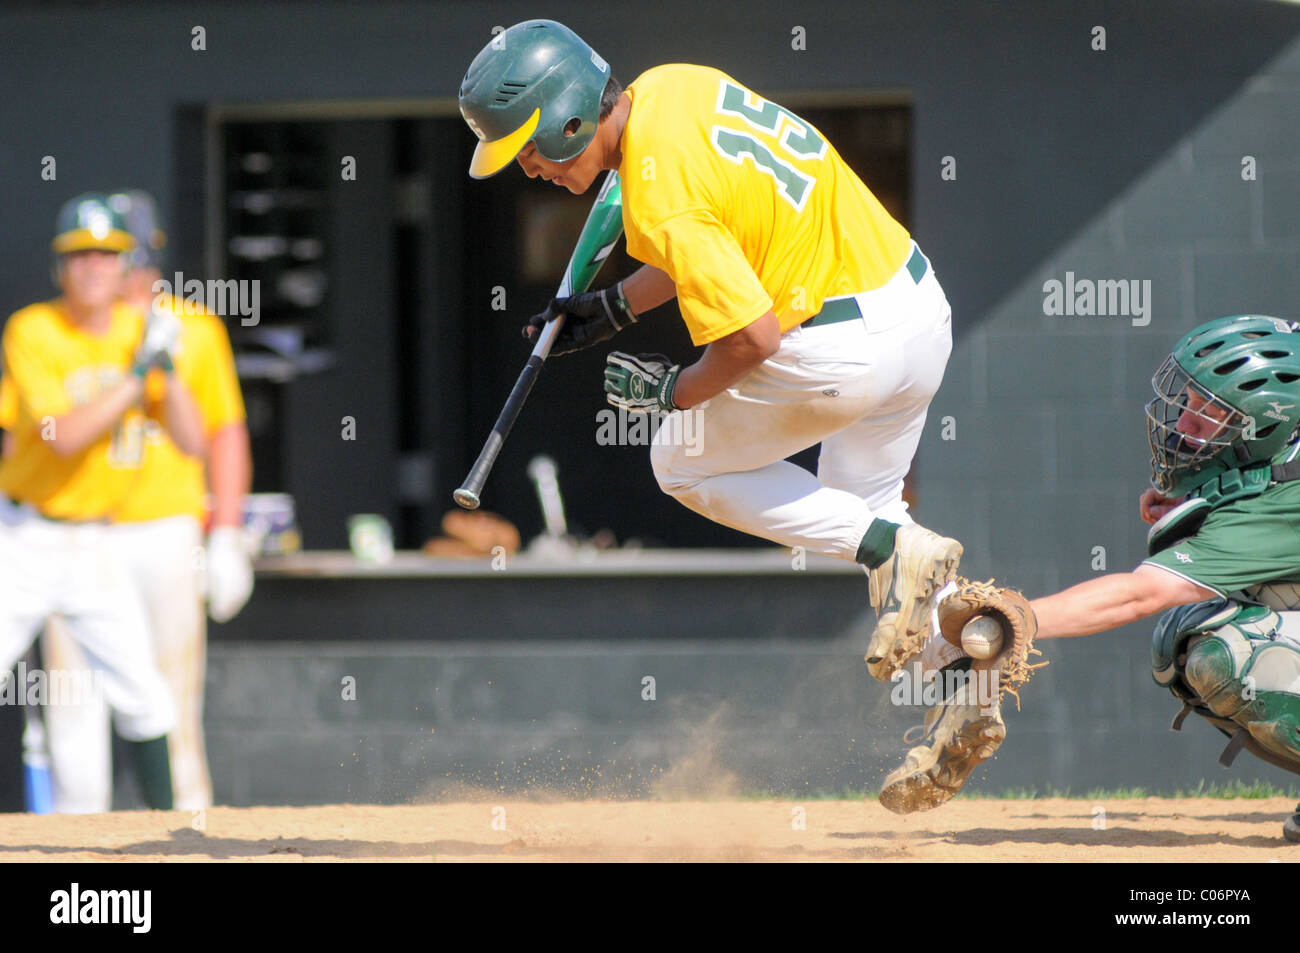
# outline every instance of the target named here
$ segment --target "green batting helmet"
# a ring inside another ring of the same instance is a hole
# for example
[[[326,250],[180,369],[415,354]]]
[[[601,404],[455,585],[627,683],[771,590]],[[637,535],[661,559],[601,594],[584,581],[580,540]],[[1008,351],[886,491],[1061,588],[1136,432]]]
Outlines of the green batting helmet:
[[[110,206],[120,214],[135,243],[131,256],[131,267],[146,267],[161,269],[162,252],[167,242],[155,201],[149,193],[142,190],[128,190],[124,189],[110,195],[108,199]]]
[[[594,138],[599,119],[601,98],[611,73],[608,64],[570,29],[552,20],[531,20],[514,25],[498,35],[474,58],[460,86],[459,103],[462,115],[479,140],[469,170],[473,178],[488,178],[507,166],[530,141],[545,159],[560,163],[577,157]]]
[[[1292,442],[1300,425],[1300,323],[1259,315],[1236,315],[1205,323],[1182,338],[1151,380],[1156,395],[1146,406],[1152,462],[1152,485],[1161,495],[1180,498],[1222,473],[1267,461]]]
[[[136,245],[121,214],[113,208],[109,196],[103,193],[93,192],[80,195],[64,203],[57,216],[52,251],[58,255],[84,250],[99,249],[120,252],[130,252]]]

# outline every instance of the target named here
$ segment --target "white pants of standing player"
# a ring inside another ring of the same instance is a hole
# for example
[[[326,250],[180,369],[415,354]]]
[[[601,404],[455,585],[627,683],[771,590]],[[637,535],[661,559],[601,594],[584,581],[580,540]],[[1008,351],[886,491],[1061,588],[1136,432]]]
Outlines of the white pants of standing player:
[[[898,524],[912,522],[902,495],[904,481],[919,442],[930,401],[939,387],[951,349],[951,309],[930,267],[917,283],[904,267],[883,287],[857,296],[864,318],[786,332],[777,353],[744,379],[700,408],[675,412],[662,422],[669,434],[695,433],[694,442],[663,440],[652,447],[652,462],[660,487],[689,508],[721,524],[789,546],[852,560],[869,524],[876,516]],[[784,459],[817,443],[822,443],[817,476]],[[670,417],[680,413],[699,414],[692,431]]]
[[[112,710],[120,734],[131,741],[149,740],[170,733],[176,720],[170,693],[154,661],[144,609],[123,565],[110,545],[105,525],[64,523],[45,520],[29,508],[0,498],[0,672],[8,672],[32,644],[45,621],[56,613],[66,620],[67,630],[98,679],[88,679],[91,689],[102,688],[102,703]],[[45,684],[53,690],[54,682],[47,678]]]
[[[201,528],[193,517],[179,516],[144,522],[112,525],[108,530],[109,544],[143,600],[148,615],[152,653],[165,679],[178,713],[176,725],[168,738],[176,810],[199,810],[211,805],[211,787],[202,724],[206,634],[197,555],[202,544]],[[60,813],[92,813],[110,810],[112,794],[111,739],[106,708],[93,702],[49,707],[45,716],[55,810]],[[84,666],[86,659],[56,619],[47,629],[41,645],[48,667],[75,670]]]

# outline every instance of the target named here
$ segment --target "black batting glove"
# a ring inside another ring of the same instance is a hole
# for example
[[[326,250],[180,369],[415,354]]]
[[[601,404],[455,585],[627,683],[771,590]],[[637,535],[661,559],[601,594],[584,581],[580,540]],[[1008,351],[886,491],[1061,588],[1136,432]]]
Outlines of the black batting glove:
[[[550,321],[562,313],[566,315],[564,323],[553,343],[550,351],[552,355],[574,352],[608,340],[620,331],[637,321],[622,292],[622,281],[615,286],[599,291],[552,299],[544,312],[531,317],[523,329],[523,335],[530,340]]]

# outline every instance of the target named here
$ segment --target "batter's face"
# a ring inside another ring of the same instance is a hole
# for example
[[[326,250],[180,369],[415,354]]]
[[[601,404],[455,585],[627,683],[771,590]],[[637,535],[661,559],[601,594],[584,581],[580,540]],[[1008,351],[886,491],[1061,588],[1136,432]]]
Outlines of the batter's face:
[[[604,167],[598,154],[595,140],[578,156],[565,162],[554,162],[541,156],[531,142],[516,156],[516,161],[530,178],[540,177],[556,185],[564,187],[574,194],[584,193]]]
[[[66,297],[77,306],[88,309],[109,307],[120,292],[123,275],[123,258],[118,252],[106,250],[85,250],[63,254],[60,269],[61,286]]]
[[[1185,393],[1185,409],[1179,418],[1175,429],[1187,436],[1192,443],[1203,444],[1219,435],[1225,429],[1223,423],[1231,413],[1228,409],[1212,403],[1194,388],[1188,387]]]

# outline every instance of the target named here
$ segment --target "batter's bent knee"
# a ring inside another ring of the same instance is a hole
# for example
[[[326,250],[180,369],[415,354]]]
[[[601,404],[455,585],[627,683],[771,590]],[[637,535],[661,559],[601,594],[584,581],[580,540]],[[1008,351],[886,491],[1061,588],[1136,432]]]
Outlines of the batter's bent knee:
[[[698,477],[682,473],[679,469],[681,455],[680,448],[665,444],[652,444],[650,456],[652,468],[657,482],[663,492],[671,496],[678,497],[682,494],[688,493],[700,483]]]

